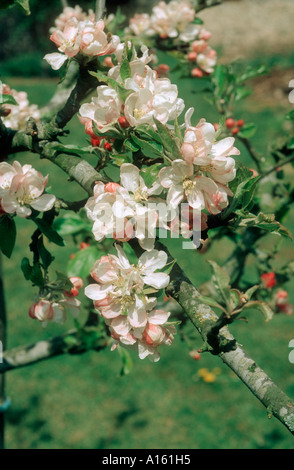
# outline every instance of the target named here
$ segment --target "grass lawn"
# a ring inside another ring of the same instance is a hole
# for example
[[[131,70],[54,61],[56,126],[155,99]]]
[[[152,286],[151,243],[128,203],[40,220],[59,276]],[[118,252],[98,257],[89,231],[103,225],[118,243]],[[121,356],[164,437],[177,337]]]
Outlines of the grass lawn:
[[[267,418],[267,411],[218,358],[203,354],[200,361],[193,360],[185,343],[177,336],[172,347],[163,349],[161,360],[155,364],[133,357],[134,363],[131,375],[120,377],[121,362],[118,353],[107,350],[97,353],[92,352],[79,356],[64,356],[7,374],[7,394],[12,400],[12,406],[7,416],[6,448],[48,449],[160,449],[290,449],[294,447],[293,436],[276,420]],[[265,323],[260,315],[252,313],[248,323],[238,322],[230,327],[233,333],[248,352],[279,386],[292,397],[294,396],[294,365],[288,361],[288,343],[294,336],[294,317],[277,314],[271,323]],[[8,330],[9,348],[50,337],[72,327],[71,318],[65,326],[49,325],[46,330],[28,317],[28,310],[36,292],[24,278],[19,268],[22,257],[29,256],[29,246],[33,225],[31,221],[19,220],[16,247],[11,260],[4,260],[4,274],[9,322]],[[284,109],[278,105],[270,108],[250,104],[240,107],[240,116],[255,122],[259,129],[253,143],[263,154],[272,137],[287,132],[282,127]],[[211,258],[221,263],[231,251],[232,243],[225,239],[219,242],[205,255],[182,251],[179,242],[168,242],[172,253],[196,285],[208,279],[210,274],[206,260]],[[44,174],[50,173],[49,181],[55,194],[66,199],[77,200],[86,196],[78,184],[65,185],[67,177],[62,171],[34,155],[20,154],[16,157],[22,164],[31,163]],[[53,92],[55,83],[44,80],[29,81],[10,79],[11,87],[28,91],[31,103],[44,105]],[[211,106],[198,94],[192,94],[195,105],[195,120],[204,116],[213,122],[218,119]],[[51,248],[56,260],[56,267],[63,270],[74,245],[69,238],[64,249]],[[82,126],[75,116],[69,127],[71,131],[70,143],[86,142]],[[190,106],[191,90],[195,90],[195,81],[183,81],[179,82],[179,93]],[[294,259],[293,243],[284,240],[280,257],[290,260]],[[202,367],[216,372],[216,381],[205,383],[197,373]],[[253,166],[243,148],[240,158],[245,165]],[[292,211],[285,225],[294,230],[294,215]],[[195,334],[194,349],[201,347],[201,338]],[[248,276],[253,276],[252,263],[248,267]],[[275,235],[267,239],[270,247]]]

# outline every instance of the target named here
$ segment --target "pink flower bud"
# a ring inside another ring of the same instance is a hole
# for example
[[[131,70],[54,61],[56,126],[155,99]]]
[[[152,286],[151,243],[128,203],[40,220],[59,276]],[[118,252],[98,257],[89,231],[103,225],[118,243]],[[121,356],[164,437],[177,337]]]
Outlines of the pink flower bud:
[[[188,61],[192,62],[196,61],[198,53],[197,55],[197,52],[193,51],[192,51],[188,53],[187,57]]]
[[[186,162],[190,164],[193,163],[195,156],[195,152],[193,146],[189,143],[183,143],[181,147],[181,152]]]
[[[193,68],[191,72],[191,75],[196,78],[200,78],[203,77],[203,73],[201,69],[197,68]]]
[[[33,316],[40,321],[45,321],[52,320],[54,316],[54,313],[51,302],[48,300],[40,299],[35,305],[33,311],[31,311],[32,318],[34,317]]]
[[[104,190],[109,193],[114,193],[116,192],[118,187],[119,187],[121,186],[117,183],[113,182],[110,182],[105,185]]]
[[[148,323],[148,324],[144,331],[144,335],[146,343],[151,346],[156,346],[163,342],[163,341],[165,337],[165,333],[161,326],[159,325],[155,325],[151,323]]]
[[[76,289],[80,290],[82,287],[83,289],[84,283],[81,277],[75,276],[69,278],[70,282],[73,284]]]

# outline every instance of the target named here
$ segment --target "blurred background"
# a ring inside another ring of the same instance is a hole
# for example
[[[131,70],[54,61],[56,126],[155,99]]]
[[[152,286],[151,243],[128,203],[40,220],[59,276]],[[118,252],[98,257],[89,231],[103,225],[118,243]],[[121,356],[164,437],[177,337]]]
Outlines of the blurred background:
[[[293,448],[293,438],[275,418],[269,420],[265,409],[219,359],[205,354],[197,362],[189,356],[189,350],[201,348],[201,339],[197,336],[188,346],[178,334],[172,347],[162,349],[161,359],[156,365],[133,356],[133,367],[130,374],[121,377],[121,359],[116,351],[90,352],[80,356],[64,356],[7,374],[7,394],[12,400],[12,406],[7,414],[6,448],[57,449],[286,449]],[[250,82],[253,94],[238,107],[238,119],[256,123],[259,129],[253,139],[256,150],[264,154],[275,139],[282,139],[289,132],[283,116],[294,107],[288,102],[289,81],[294,78],[294,2],[290,0],[231,0],[199,14],[208,30],[212,32],[211,46],[217,49],[221,63],[240,60],[252,65],[268,65],[271,73]],[[42,59],[45,54],[56,50],[47,33],[61,10],[61,1],[42,2],[30,0],[32,13],[28,18],[15,8],[0,12],[0,79],[15,89],[27,91],[31,104],[45,105],[54,93],[58,78]],[[31,255],[28,247],[33,228],[33,222],[18,220],[18,233],[16,247],[11,260],[3,259],[8,317],[8,348],[51,337],[73,327],[71,319],[64,326],[50,325],[45,330],[27,314],[36,292],[24,278],[20,268],[22,257]],[[248,323],[236,322],[230,330],[254,359],[285,392],[294,398],[294,365],[288,361],[288,342],[294,338],[294,317],[279,314],[268,325],[258,313],[251,313]],[[169,248],[196,286],[210,278],[207,258],[223,263],[234,247],[228,238],[216,242],[207,253],[193,257],[189,251],[183,254],[180,242],[168,240]],[[59,169],[31,154],[18,154],[16,158],[22,163],[31,163],[44,174],[50,174],[49,182],[56,196],[77,201],[86,195],[76,183],[66,185],[67,177]],[[170,78],[179,86],[179,95],[190,105],[195,107],[195,119],[205,118],[211,122],[219,121],[215,109],[205,100],[195,79],[180,80],[175,72]],[[126,15],[150,11],[154,1],[112,1],[106,2],[109,14],[119,6]],[[65,249],[50,248],[56,258],[56,269],[64,270],[72,252],[77,250],[69,237]],[[86,135],[76,116],[68,127],[71,131],[68,142],[86,145]],[[278,265],[294,259],[293,242],[283,239]],[[253,259],[249,259],[245,274],[250,281],[259,282]],[[240,144],[240,160],[250,167],[255,167]],[[277,240],[275,235],[268,235],[262,242],[270,250]],[[294,232],[294,213],[292,209],[285,225]],[[94,2],[80,0],[80,5],[85,9],[94,7]],[[283,286],[290,292],[290,300],[294,303],[293,284]],[[160,61],[172,64],[172,60],[162,54]]]

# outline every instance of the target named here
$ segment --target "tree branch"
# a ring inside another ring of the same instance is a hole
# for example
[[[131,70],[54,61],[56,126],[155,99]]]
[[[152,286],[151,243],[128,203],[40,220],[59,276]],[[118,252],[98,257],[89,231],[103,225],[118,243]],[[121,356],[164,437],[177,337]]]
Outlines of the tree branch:
[[[0,365],[0,375],[8,371],[28,366],[63,354],[80,354],[88,351],[90,349],[86,347],[81,338],[78,330],[71,330],[62,335],[50,339],[37,342],[33,344],[8,350],[3,353],[3,361]],[[101,338],[95,342],[91,349],[97,351],[103,349],[108,346],[108,340]],[[94,327],[84,327],[82,331],[91,332]]]

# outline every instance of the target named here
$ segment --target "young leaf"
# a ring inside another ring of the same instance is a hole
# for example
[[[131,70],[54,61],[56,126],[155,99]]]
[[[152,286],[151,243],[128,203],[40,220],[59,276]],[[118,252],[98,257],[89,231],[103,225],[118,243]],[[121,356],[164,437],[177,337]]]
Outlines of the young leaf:
[[[174,137],[171,134],[168,128],[163,124],[155,118],[154,117],[154,121],[156,125],[160,138],[164,147],[169,155],[172,159],[177,159],[182,158],[182,155]]]
[[[5,215],[0,218],[0,248],[2,252],[6,257],[10,258],[12,254],[16,239],[16,227],[14,219],[7,215],[6,217]]]
[[[72,235],[76,235],[84,231],[91,231],[91,225],[86,223],[78,214],[66,214],[62,217],[58,218],[54,221],[52,226],[54,230],[56,230],[60,236]]]
[[[272,310],[266,302],[260,301],[250,301],[243,307],[242,311],[245,309],[249,308],[253,308],[258,310],[262,313],[264,317],[266,322],[270,321],[273,318],[274,314]]]
[[[32,218],[32,219],[35,223],[39,229],[48,239],[50,241],[54,243],[59,246],[63,246],[65,245],[64,241],[60,235],[57,232],[46,220],[37,218]]]
[[[92,246],[79,251],[75,254],[74,258],[69,261],[67,268],[67,272],[68,276],[78,276],[83,279],[85,279],[90,275],[90,271],[93,267],[97,259],[101,256],[101,252],[94,246]]]
[[[12,95],[6,94],[0,94],[0,105],[3,104],[18,105],[18,104]],[[1,92],[1,87],[0,90]]]
[[[139,138],[133,134],[132,138],[134,141],[140,148],[143,154],[149,158],[161,158],[163,154],[163,147],[160,143],[153,141],[149,141],[149,142]]]
[[[230,305],[230,278],[227,272],[222,268],[215,262],[211,260],[208,260],[213,272],[213,275],[212,280],[215,286],[217,292],[224,302],[227,307],[231,306]]]

